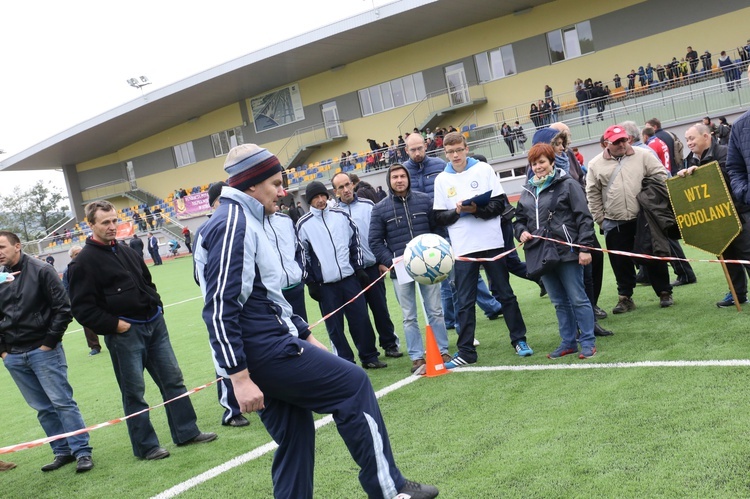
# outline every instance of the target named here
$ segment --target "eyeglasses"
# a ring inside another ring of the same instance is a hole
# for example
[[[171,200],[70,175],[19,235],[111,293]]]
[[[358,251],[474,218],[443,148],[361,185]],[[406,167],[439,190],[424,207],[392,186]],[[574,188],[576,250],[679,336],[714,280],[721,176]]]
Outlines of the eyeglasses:
[[[458,148],[451,150],[445,149],[444,151],[447,157],[448,156],[455,154],[458,154],[463,152],[467,149],[465,148]]]

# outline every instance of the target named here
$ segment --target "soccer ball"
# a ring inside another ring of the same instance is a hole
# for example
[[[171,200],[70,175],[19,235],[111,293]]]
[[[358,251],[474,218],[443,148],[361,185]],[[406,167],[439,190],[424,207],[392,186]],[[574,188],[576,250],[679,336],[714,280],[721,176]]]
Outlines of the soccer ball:
[[[403,254],[404,262],[406,271],[416,282],[429,285],[440,282],[447,278],[454,264],[454,256],[450,244],[443,238],[435,234],[423,234],[411,240],[407,245]]]

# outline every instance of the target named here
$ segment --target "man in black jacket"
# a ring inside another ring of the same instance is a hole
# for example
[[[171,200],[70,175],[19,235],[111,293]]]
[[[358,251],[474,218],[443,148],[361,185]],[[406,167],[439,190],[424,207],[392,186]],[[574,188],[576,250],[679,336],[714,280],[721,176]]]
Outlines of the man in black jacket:
[[[698,167],[717,161],[728,186],[730,183],[726,168],[727,147],[716,143],[712,138],[710,128],[706,125],[699,123],[686,130],[685,135],[687,145],[691,152],[686,159],[687,169],[676,173],[680,176],[692,174]],[[746,260],[750,259],[750,232],[743,227],[740,233],[730,244],[723,253],[724,259],[739,259]],[[727,264],[727,270],[740,303],[747,303],[747,286],[746,271],[750,276],[750,267],[737,264]],[[733,201],[744,226],[750,215],[750,208],[732,195]],[[717,307],[726,308],[735,306],[734,298],[729,291],[724,298],[716,303]]]
[[[162,302],[142,257],[126,246],[117,244],[116,235],[118,218],[114,206],[106,201],[95,201],[86,206],[86,218],[94,234],[86,239],[86,245],[69,267],[70,291],[73,314],[80,323],[105,336],[116,377],[122,393],[124,411],[128,415],[147,409],[150,405],[144,400],[145,384],[143,374],[144,368],[148,370],[166,402],[185,393],[183,377],[172,348],[163,315]],[[183,397],[165,405],[173,443],[181,445],[214,441],[217,437],[216,433],[203,433],[197,428],[195,411],[189,397]],[[169,452],[160,445],[147,411],[126,421],[134,455],[147,460],[161,459],[169,456]]]
[[[85,428],[85,424],[73,396],[73,392],[67,378],[67,364],[61,342],[64,332],[72,319],[69,302],[62,283],[53,267],[40,260],[28,256],[21,251],[21,242],[16,234],[0,230],[0,265],[4,266],[3,271],[10,273],[16,278],[0,283],[0,313],[4,319],[0,322],[0,357],[28,404],[37,411],[40,424],[48,437]],[[77,435],[50,442],[55,457],[53,462],[42,467],[42,471],[52,471],[77,460],[77,472],[85,472],[93,468],[88,432]]]
[[[142,257],[143,257],[144,244],[141,238],[135,232],[132,239],[128,243],[130,248],[132,249]]]

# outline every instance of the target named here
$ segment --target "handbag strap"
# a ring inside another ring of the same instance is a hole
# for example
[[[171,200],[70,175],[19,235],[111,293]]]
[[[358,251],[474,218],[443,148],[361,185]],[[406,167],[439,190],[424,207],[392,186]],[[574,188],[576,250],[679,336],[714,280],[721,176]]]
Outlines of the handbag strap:
[[[551,198],[550,208],[547,219],[546,226],[547,231],[551,230],[550,228],[551,220],[556,210],[556,206],[557,201],[559,193],[560,185],[551,192],[552,197]],[[554,207],[555,209],[551,209]]]

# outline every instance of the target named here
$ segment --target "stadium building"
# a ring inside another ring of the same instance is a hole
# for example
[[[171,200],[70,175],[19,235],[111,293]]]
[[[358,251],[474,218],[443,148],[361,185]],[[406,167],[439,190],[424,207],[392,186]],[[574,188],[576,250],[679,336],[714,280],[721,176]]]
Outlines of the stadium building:
[[[544,98],[545,85],[552,87],[559,119],[570,123],[574,141],[588,159],[597,154],[599,135],[611,124],[629,118],[641,123],[655,115],[675,131],[702,116],[737,115],[750,103],[750,84],[728,92],[724,73],[716,66],[720,50],[726,50],[742,74],[746,65],[750,1],[726,0],[709,4],[695,0],[625,0],[618,2],[583,0],[473,0],[462,2],[443,0],[400,0],[243,56],[142,96],[54,136],[0,163],[0,170],[63,169],[76,220],[83,221],[83,206],[93,199],[107,198],[118,207],[124,220],[143,207],[160,205],[177,225],[167,229],[178,235],[181,224],[195,227],[204,219],[200,210],[178,216],[186,202],[173,199],[175,189],[184,188],[192,195],[201,194],[211,182],[225,179],[223,159],[234,144],[258,143],[276,154],[284,164],[290,200],[298,201],[300,188],[314,178],[326,182],[341,168],[353,171],[372,184],[384,186],[383,170],[365,168],[369,138],[388,145],[411,130],[453,126],[466,135],[474,151],[487,156],[510,192],[518,192],[526,162],[521,155],[512,156],[499,132],[502,123],[519,121],[531,139],[535,126],[529,114],[529,104]],[[684,58],[689,45],[700,54],[711,52],[710,66],[661,83],[654,72],[654,83],[627,90],[627,74],[651,63],[654,68]],[[591,124],[583,122],[572,86],[577,78],[604,82],[610,91],[602,121],[594,120],[595,108],[590,111]],[[354,159],[342,166],[341,153],[350,150]],[[616,73],[623,79],[619,89],[612,80]],[[42,247],[51,251],[57,245],[44,242]]]

